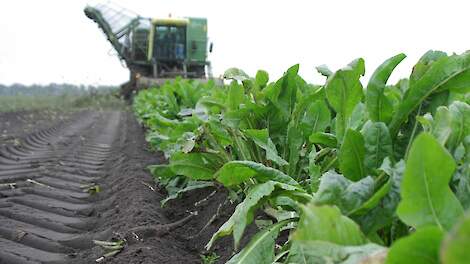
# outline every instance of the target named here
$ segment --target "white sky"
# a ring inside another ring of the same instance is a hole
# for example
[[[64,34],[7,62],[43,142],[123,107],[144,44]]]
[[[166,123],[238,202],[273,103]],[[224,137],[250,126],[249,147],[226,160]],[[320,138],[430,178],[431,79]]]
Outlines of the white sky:
[[[363,57],[366,62],[366,79],[383,60],[402,51],[408,56],[392,76],[392,81],[408,76],[412,66],[426,50],[435,49],[460,53],[470,48],[470,1],[447,0],[443,1],[363,0],[351,1],[343,0],[304,1],[206,0],[160,0],[146,1],[114,0],[119,4],[145,16],[166,16],[170,13],[174,16],[200,16],[208,18],[209,37],[214,43],[214,52],[210,55],[215,75],[222,74],[228,67],[240,67],[253,76],[258,68],[266,69],[273,78],[278,78],[291,64],[300,63],[302,76],[310,82],[319,82],[324,79],[314,70],[315,66],[326,64],[333,70],[338,69],[357,57]],[[112,48],[96,25],[84,15],[83,10],[88,1],[40,0],[1,1],[0,8],[0,83],[7,84],[18,82],[27,84],[36,83],[65,82],[79,84],[120,84],[128,79],[128,72],[114,55]]]

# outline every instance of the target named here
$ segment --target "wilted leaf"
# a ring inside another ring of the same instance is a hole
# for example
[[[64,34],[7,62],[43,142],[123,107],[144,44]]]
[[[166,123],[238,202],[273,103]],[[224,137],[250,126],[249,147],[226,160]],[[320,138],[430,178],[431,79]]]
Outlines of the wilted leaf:
[[[186,187],[183,188],[173,193],[161,201],[161,206],[163,207],[169,201],[178,198],[181,194],[192,191],[197,189],[201,189],[214,186],[214,183],[212,182],[199,181],[195,181],[193,182],[189,182]]]
[[[329,66],[323,65],[319,65],[321,66],[317,66],[316,69],[320,74],[326,77],[330,77],[333,73],[328,67]]]
[[[249,77],[243,70],[242,70],[238,68],[230,68],[225,71],[224,75],[223,75],[225,79],[231,79],[239,81],[244,81],[250,78]]]

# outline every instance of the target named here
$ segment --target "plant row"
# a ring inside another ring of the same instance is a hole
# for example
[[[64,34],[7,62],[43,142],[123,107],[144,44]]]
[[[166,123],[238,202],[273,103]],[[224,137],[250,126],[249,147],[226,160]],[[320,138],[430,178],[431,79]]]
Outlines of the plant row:
[[[291,66],[280,79],[270,83],[268,73],[260,70],[253,79],[239,69],[231,68],[225,72],[226,85],[205,84],[179,79],[156,88],[141,91],[135,98],[134,109],[138,118],[148,128],[147,139],[156,150],[162,151],[169,163],[151,166],[151,170],[157,181],[167,189],[169,196],[163,203],[191,190],[213,186],[226,188],[232,201],[237,203],[236,209],[206,245],[209,250],[220,237],[231,235],[237,252],[227,263],[409,263],[410,259],[415,263],[466,263],[470,258],[470,216],[464,212],[470,207],[470,53],[448,55],[439,51],[428,51],[414,66],[409,77],[391,86],[387,81],[397,65],[406,57],[403,53],[390,58],[375,70],[366,85],[361,80],[365,73],[364,59],[356,59],[342,69],[333,72],[324,65],[316,68],[326,79],[323,85],[310,85],[298,75],[299,65]],[[243,248],[238,249],[246,227],[254,222],[256,216],[260,229]]]

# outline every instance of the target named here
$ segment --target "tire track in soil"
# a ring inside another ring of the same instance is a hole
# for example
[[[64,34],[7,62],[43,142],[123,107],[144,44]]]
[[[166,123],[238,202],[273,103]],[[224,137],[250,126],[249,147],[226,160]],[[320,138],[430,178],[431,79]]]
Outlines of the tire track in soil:
[[[83,250],[93,248],[92,239],[99,239],[109,237],[111,231],[92,232],[98,222],[96,207],[102,195],[94,195],[86,192],[86,185],[91,186],[99,182],[106,170],[106,165],[110,158],[114,142],[119,138],[120,112],[87,112],[70,122],[37,132],[23,139],[21,146],[6,146],[0,148],[0,263],[67,263],[73,261],[76,254]]]

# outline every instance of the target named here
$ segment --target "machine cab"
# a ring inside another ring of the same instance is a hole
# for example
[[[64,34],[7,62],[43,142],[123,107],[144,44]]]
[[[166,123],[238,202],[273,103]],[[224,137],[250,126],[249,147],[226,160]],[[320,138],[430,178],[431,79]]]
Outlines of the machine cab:
[[[160,75],[169,76],[184,75],[184,77],[200,77],[204,76],[207,56],[207,23],[206,19],[196,18],[160,18],[152,20],[152,27],[150,33],[148,59],[153,65],[154,78]]]

